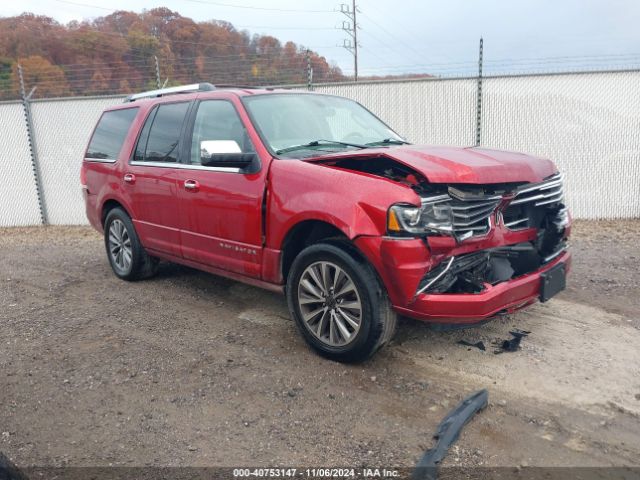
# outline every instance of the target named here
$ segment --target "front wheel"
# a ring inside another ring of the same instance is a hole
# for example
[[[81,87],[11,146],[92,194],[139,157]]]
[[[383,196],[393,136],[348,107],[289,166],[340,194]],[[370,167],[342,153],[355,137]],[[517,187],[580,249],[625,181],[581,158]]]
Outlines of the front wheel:
[[[367,359],[393,337],[396,324],[396,314],[392,311],[387,295],[370,265],[353,254],[353,248],[344,241],[337,244],[322,243],[311,246],[303,250],[294,261],[287,280],[287,299],[290,311],[307,343],[322,356],[341,362],[358,362]]]
[[[119,208],[113,208],[107,215],[104,226],[104,238],[107,255],[113,271],[119,278],[126,280],[137,280],[153,276],[157,270],[158,260],[148,255],[140,241],[130,218],[126,212]]]

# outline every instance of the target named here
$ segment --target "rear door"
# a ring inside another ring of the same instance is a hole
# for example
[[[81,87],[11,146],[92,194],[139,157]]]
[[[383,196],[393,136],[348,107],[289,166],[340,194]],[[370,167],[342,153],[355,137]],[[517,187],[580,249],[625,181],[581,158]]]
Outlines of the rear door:
[[[181,256],[180,236],[180,222],[177,193],[178,169],[180,162],[179,153],[181,149],[182,133],[191,102],[183,101],[156,105],[149,113],[139,136],[134,153],[123,174],[123,189],[128,196],[132,210],[134,224],[143,244],[146,248],[176,256]]]
[[[192,113],[185,151],[186,163],[179,173],[178,190],[181,212],[181,240],[184,257],[211,266],[253,277],[260,278],[262,250],[262,204],[265,187],[265,172],[259,166],[250,174],[235,168],[203,166],[201,162],[201,141],[220,149],[217,153],[248,153],[256,151],[244,124],[232,101],[224,99],[199,100]]]

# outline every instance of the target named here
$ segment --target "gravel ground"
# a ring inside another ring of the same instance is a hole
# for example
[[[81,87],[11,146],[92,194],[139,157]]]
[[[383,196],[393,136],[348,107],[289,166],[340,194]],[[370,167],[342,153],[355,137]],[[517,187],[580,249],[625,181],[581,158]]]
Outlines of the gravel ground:
[[[321,359],[306,348],[288,315],[282,296],[186,268],[163,263],[156,278],[134,284],[118,280],[110,271],[99,234],[85,227],[0,229],[1,262],[0,267],[0,450],[20,466],[236,466],[240,465],[325,466],[413,466],[430,443],[437,422],[462,398],[478,388],[489,388],[490,405],[469,424],[445,460],[445,465],[476,466],[615,466],[640,464],[640,287],[637,273],[640,269],[640,221],[619,222],[576,222],[573,239],[574,265],[569,288],[552,301],[469,330],[440,333],[419,322],[402,320],[395,341],[365,365],[347,366]],[[513,327],[531,331],[518,352],[495,355],[491,343],[506,338]],[[486,352],[456,344],[457,340],[485,341]]]

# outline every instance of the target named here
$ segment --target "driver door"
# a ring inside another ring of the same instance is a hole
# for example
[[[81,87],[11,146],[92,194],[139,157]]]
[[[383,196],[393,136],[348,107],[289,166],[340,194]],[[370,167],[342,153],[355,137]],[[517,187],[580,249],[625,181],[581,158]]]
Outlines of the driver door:
[[[254,173],[245,173],[238,168],[204,166],[201,161],[204,150],[217,153],[251,153],[256,152],[239,115],[231,101],[222,99],[199,101],[192,116],[192,135],[187,137],[190,147],[187,163],[180,171],[177,186],[182,221],[180,234],[184,259],[252,277],[259,278],[261,273],[262,247],[262,231],[261,210],[265,187],[264,178],[258,167]]]

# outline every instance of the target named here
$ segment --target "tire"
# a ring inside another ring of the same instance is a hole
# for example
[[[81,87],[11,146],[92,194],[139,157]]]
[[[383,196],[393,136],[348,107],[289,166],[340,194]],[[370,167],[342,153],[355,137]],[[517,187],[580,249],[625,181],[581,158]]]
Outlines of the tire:
[[[151,277],[156,273],[159,260],[147,254],[140,241],[133,224],[128,214],[120,208],[113,208],[107,215],[104,226],[104,239],[107,256],[112,269],[116,276],[123,280],[132,281]]]
[[[392,309],[385,290],[372,267],[360,257],[349,243],[343,241],[315,244],[304,249],[294,260],[287,279],[286,294],[289,309],[304,339],[317,353],[331,360],[347,363],[357,363],[369,358],[392,338],[396,328],[397,316]]]

